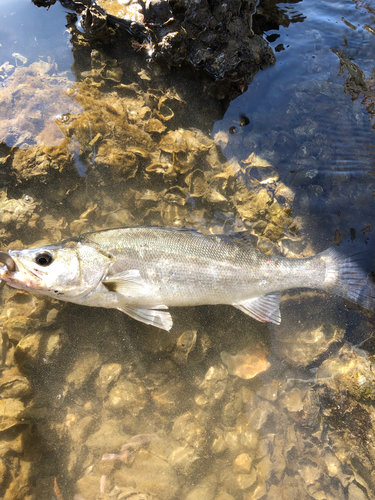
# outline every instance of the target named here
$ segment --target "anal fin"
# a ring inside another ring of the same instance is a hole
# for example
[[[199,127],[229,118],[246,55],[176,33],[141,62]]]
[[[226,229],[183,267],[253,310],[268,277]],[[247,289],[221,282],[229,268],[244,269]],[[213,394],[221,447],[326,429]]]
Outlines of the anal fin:
[[[172,318],[169,312],[167,311],[168,307],[164,305],[161,305],[150,308],[140,308],[129,306],[124,306],[118,309],[133,318],[146,324],[148,324],[168,331],[172,328],[173,322]]]
[[[277,324],[281,324],[281,317],[279,307],[280,293],[276,292],[267,295],[246,300],[237,304],[233,304],[233,306],[257,320],[263,322],[268,321]]]

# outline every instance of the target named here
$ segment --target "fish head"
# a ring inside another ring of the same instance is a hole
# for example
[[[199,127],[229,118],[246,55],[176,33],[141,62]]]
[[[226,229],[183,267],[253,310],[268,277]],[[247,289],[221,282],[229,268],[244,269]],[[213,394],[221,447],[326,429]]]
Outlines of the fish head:
[[[49,245],[33,249],[11,250],[8,253],[15,265],[15,269],[11,272],[8,266],[0,267],[0,280],[4,280],[7,284],[15,288],[44,294],[62,300],[74,301],[92,291],[101,281],[113,259],[93,246],[83,244],[73,238],[55,245]]]

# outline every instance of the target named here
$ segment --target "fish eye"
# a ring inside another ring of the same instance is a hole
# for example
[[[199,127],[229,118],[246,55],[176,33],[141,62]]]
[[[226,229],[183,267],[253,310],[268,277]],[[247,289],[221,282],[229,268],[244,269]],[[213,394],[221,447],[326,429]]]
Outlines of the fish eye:
[[[44,267],[50,265],[53,259],[52,255],[49,253],[45,252],[43,253],[37,254],[35,259],[36,263]]]

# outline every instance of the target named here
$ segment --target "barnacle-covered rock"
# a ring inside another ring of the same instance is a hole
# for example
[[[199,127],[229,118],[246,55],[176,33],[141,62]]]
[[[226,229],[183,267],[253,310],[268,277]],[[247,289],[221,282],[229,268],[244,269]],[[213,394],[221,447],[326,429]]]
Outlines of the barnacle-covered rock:
[[[6,190],[2,190],[0,193],[0,223],[2,227],[7,228],[11,227],[12,230],[18,230],[26,225],[31,228],[35,226],[36,221],[39,217],[36,211],[38,207],[38,203],[29,195],[25,195],[20,199],[8,199]]]
[[[218,3],[209,4],[204,0],[200,0],[193,5],[188,3],[179,5],[165,3],[161,9],[161,2],[152,2],[146,6],[144,13],[146,26],[152,26],[153,52],[153,58],[166,60],[170,64],[179,65],[185,60],[194,66],[202,68],[222,83],[222,87],[218,86],[216,91],[220,99],[223,93],[231,87],[231,97],[240,93],[252,79],[260,64],[264,65],[273,64],[274,57],[272,52],[262,38],[254,34],[251,29],[251,16],[255,9],[256,4],[252,1],[248,2],[238,1],[229,8],[224,4]]]
[[[336,474],[347,484],[348,480],[343,473],[345,465],[347,471],[354,471],[356,478],[371,497],[375,484],[375,476],[372,464],[375,449],[371,438],[375,430],[373,415],[375,397],[373,388],[374,380],[372,359],[364,352],[345,343],[337,354],[323,362],[317,371],[315,392],[322,406],[322,417],[332,430],[330,435],[332,450],[343,465],[335,469],[331,464],[331,471],[336,470]]]
[[[375,401],[375,390],[374,383],[375,379],[373,359],[367,356],[365,352],[352,347],[346,343],[341,349],[337,356],[330,358],[322,363],[317,372],[317,381],[322,380],[325,385],[334,391],[347,391],[348,395],[353,398],[359,400]]]
[[[45,315],[48,299],[41,296],[34,295],[22,290],[18,290],[7,298],[1,315],[1,319],[8,319],[18,317],[22,317],[43,318]]]
[[[144,129],[146,132],[151,133],[161,133],[165,131],[167,127],[158,119],[156,118],[150,118],[145,124]]]
[[[175,420],[172,430],[172,437],[177,440],[184,441],[197,450],[201,450],[205,443],[206,437],[206,431],[205,426],[200,423],[198,418],[191,413],[190,412],[186,412]]]
[[[65,181],[67,177],[71,178],[71,185],[77,178],[77,174],[72,156],[67,149],[65,143],[60,146],[35,146],[25,150],[21,149],[14,150],[11,168],[11,173],[16,179],[16,183],[25,184],[32,187],[35,183],[42,184],[52,183],[52,179],[57,179],[63,176]]]
[[[228,373],[224,366],[211,366],[207,371],[202,382],[198,385],[201,392],[197,394],[195,398],[195,402],[200,406],[204,406],[212,404],[221,399],[224,395],[228,385]]]
[[[174,131],[170,131],[161,139],[160,144],[160,148],[164,151],[170,153],[175,153],[186,152],[188,147],[182,130],[176,130]]]
[[[100,456],[106,453],[114,453],[120,449],[122,445],[130,440],[130,436],[124,432],[121,420],[110,419],[112,420],[105,420],[97,431],[91,434],[87,439],[85,443],[89,450]]]
[[[98,166],[107,167],[117,174],[121,175],[124,180],[132,178],[136,175],[138,168],[138,163],[136,155],[132,152],[120,149],[114,141],[106,140],[99,148],[95,161]]]
[[[208,185],[206,177],[202,171],[197,169],[190,174],[186,176],[185,181],[189,188],[189,192],[191,196],[196,197],[201,197],[207,193],[208,189]]]
[[[40,60],[29,65],[19,66],[6,78],[6,85],[3,85],[0,100],[0,110],[2,118],[0,126],[0,141],[6,142],[9,146],[26,148],[36,144],[45,145],[59,145],[63,138],[54,118],[63,108],[66,112],[77,112],[81,109],[76,103],[71,101],[63,91],[72,84],[66,77],[59,74],[56,63]]]
[[[164,121],[168,121],[174,117],[174,113],[172,109],[166,104],[167,99],[168,101],[168,96],[162,96],[159,101],[157,110],[156,111],[156,115],[161,119]]]
[[[99,374],[95,382],[96,391],[99,397],[104,397],[107,393],[108,389],[113,383],[117,381],[121,373],[122,369],[122,365],[116,363],[107,364],[102,366],[100,370]]]
[[[173,186],[175,187],[170,188],[165,192],[163,197],[167,202],[172,203],[183,206],[186,202],[187,200],[187,191],[184,189],[178,186]]]

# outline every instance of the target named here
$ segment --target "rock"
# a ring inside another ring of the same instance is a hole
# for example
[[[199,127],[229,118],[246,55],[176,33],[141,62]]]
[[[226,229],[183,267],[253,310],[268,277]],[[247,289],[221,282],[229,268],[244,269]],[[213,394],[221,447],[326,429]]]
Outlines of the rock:
[[[70,390],[76,390],[82,388],[93,375],[95,371],[99,368],[101,362],[99,353],[92,351],[84,351],[80,353],[79,358],[74,362],[73,366],[66,377],[66,381],[69,385]]]
[[[130,436],[123,431],[122,422],[115,420],[109,420],[102,423],[102,424],[98,431],[90,435],[85,444],[88,448],[93,450],[97,454],[101,455],[105,453],[116,453],[123,445],[129,441]]]
[[[0,382],[0,390],[2,398],[21,398],[27,396],[32,392],[30,384],[26,377],[24,377],[21,375],[16,367],[14,367],[8,370],[4,370],[1,375]]]
[[[186,444],[187,445],[179,446],[174,448],[169,457],[169,462],[172,467],[180,471],[182,471],[186,474],[191,467],[199,458],[199,456],[196,451],[193,447]]]
[[[89,476],[84,476],[79,479],[76,483],[75,488],[75,492],[77,496],[79,495],[86,500],[96,500],[100,494],[100,484],[101,478],[99,476],[87,475]]]
[[[21,423],[22,424],[21,413],[24,409],[24,404],[17,399],[11,398],[0,399],[0,431],[3,431]]]
[[[253,460],[248,453],[243,453],[239,455],[238,455],[235,460],[233,466],[236,471],[240,473],[249,473],[251,469],[253,461]]]
[[[99,374],[95,382],[96,391],[98,396],[104,398],[110,385],[117,381],[119,377],[122,370],[122,365],[116,363],[107,364],[102,366],[100,370]]]
[[[267,361],[265,352],[254,353],[249,351],[246,349],[238,354],[233,356],[223,351],[220,356],[224,364],[227,366],[229,374],[237,376],[243,379],[249,379],[253,378],[270,367],[270,363]]]
[[[353,482],[349,485],[348,492],[348,500],[366,500],[369,498],[368,497],[364,491],[359,487],[359,485]]]
[[[27,335],[20,340],[15,349],[14,358],[16,364],[21,373],[29,374],[39,368],[56,360],[63,344],[63,336],[58,332],[52,334],[48,336],[39,332]],[[23,322],[25,325],[25,318],[23,318]]]
[[[140,384],[134,382],[122,376],[115,384],[108,395],[108,399],[106,403],[107,408],[113,411],[120,411],[124,410],[136,417],[146,405],[147,401],[145,390]]]
[[[340,341],[343,337],[345,332],[345,325],[344,321],[345,313],[341,300],[335,297],[328,297],[315,292],[299,292],[284,295],[281,301],[281,313],[283,320],[280,326],[273,325],[269,327],[275,336],[274,351],[277,357],[284,359],[296,366],[306,366],[311,363],[327,350],[332,343]],[[326,307],[328,299],[330,306]],[[303,300],[303,307],[299,306]]]
[[[205,428],[190,412],[186,412],[175,420],[172,430],[172,435],[174,439],[185,441],[190,445],[197,449],[202,448],[205,443],[206,437],[206,432]]]
[[[179,489],[179,484],[177,476],[170,465],[165,461],[153,455],[145,450],[141,449],[136,455],[134,462],[131,467],[123,466],[119,470],[115,471],[113,476],[115,484],[122,486],[127,486],[132,485],[137,491],[144,491],[164,500],[172,500],[176,495]]]

